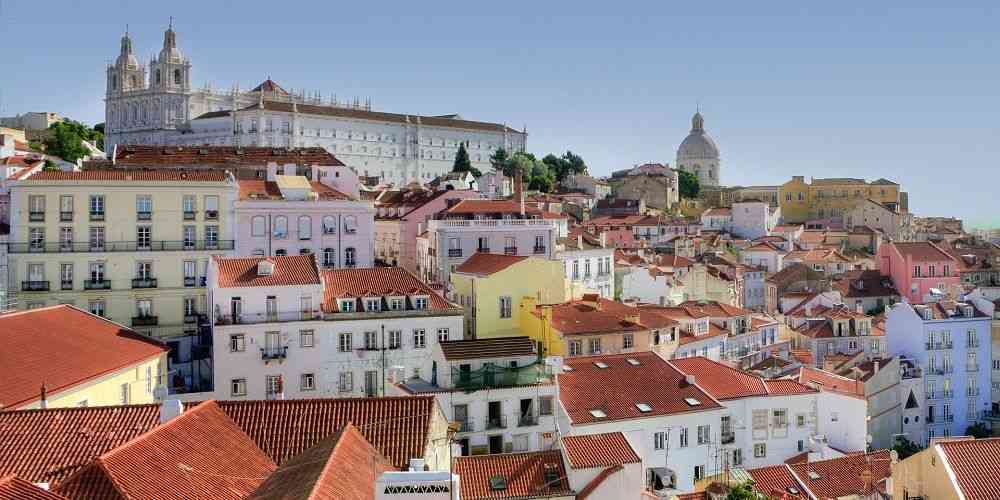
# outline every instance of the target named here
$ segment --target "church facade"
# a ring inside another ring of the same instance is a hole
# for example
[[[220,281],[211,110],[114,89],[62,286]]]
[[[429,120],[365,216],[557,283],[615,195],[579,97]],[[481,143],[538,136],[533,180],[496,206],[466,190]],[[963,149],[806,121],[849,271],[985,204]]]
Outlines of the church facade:
[[[361,175],[381,178],[382,182],[402,185],[414,181],[425,183],[450,171],[459,146],[465,144],[473,166],[483,171],[490,170],[490,157],[500,148],[510,152],[526,150],[527,130],[518,131],[503,124],[466,120],[457,115],[424,116],[374,111],[368,101],[343,102],[336,99],[287,91],[269,78],[251,91],[243,91],[236,87],[227,91],[191,87],[192,63],[179,51],[176,34],[171,26],[164,33],[163,46],[157,58],[145,66],[135,57],[131,38],[127,31],[121,40],[120,53],[114,64],[107,67],[105,146],[109,153],[117,144],[262,146],[267,147],[323,147]]]

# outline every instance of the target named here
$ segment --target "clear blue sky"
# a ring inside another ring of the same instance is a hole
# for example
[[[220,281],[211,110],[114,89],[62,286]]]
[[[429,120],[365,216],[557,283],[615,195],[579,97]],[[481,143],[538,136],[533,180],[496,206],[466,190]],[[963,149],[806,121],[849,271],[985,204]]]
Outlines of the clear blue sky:
[[[597,176],[644,161],[671,162],[699,99],[707,128],[722,149],[725,184],[779,184],[793,175],[888,178],[902,184],[917,215],[955,215],[972,225],[1000,225],[998,212],[1000,141],[1000,9],[995,2],[848,1],[682,2],[572,2],[558,1],[458,2],[138,1],[0,0],[2,115],[46,109],[90,123],[103,121],[104,65],[116,56],[122,31],[127,22],[142,60],[159,51],[169,15],[174,17],[180,48],[193,62],[195,83],[255,85],[268,75],[287,88],[318,90],[343,96],[371,96],[378,110],[436,114],[457,112],[468,118],[528,127],[530,151],[541,154],[571,150],[582,155]]]

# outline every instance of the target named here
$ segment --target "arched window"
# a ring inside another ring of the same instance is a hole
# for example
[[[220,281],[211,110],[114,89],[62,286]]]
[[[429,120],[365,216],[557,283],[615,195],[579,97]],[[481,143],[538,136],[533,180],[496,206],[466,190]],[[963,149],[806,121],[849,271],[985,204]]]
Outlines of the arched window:
[[[182,74],[180,69],[175,69],[174,72],[174,84],[177,85],[181,85],[182,79]]]
[[[161,71],[162,70],[158,69],[155,72],[155,83],[159,85],[161,82]]]
[[[311,217],[303,215],[298,218],[298,236],[300,240],[306,240],[311,239]]]
[[[113,90],[117,90],[118,84],[118,80],[117,75],[112,75],[111,84],[112,91]]]
[[[328,267],[335,267],[336,263],[336,251],[332,248],[327,248],[323,249],[322,262],[323,266]]]
[[[336,221],[335,217],[331,216],[324,216],[322,220],[324,234],[336,234]]]
[[[352,215],[344,216],[344,232],[347,234],[355,234],[357,231],[357,222],[356,217]]]
[[[283,216],[278,216],[274,218],[273,238],[278,239],[284,239],[287,237],[288,227],[287,217]]]
[[[352,268],[356,266],[356,250],[352,247],[347,247],[344,252],[344,267]]]
[[[284,249],[276,249],[275,251],[275,255],[278,256],[285,256],[287,255],[287,251]]]
[[[253,216],[252,221],[251,236],[257,237],[261,237],[265,235],[266,228],[265,219],[263,216]]]

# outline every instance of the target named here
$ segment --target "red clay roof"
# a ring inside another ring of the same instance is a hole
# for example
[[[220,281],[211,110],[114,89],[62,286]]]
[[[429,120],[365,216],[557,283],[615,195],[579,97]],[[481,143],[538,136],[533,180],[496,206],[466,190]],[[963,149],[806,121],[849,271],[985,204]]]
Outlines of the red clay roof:
[[[647,329],[644,325],[635,322],[626,318],[640,316],[639,310],[611,300],[600,298],[597,302],[596,308],[589,303],[581,300],[573,301],[546,307],[551,307],[552,316],[552,327],[565,335],[570,335],[604,333],[619,333],[641,331]],[[535,315],[540,316],[540,310],[536,308]]]
[[[966,499],[991,499],[1000,498],[1000,483],[997,479],[1000,468],[1000,438],[948,440],[936,443],[947,460],[947,464],[953,473],[959,488]]]
[[[222,288],[241,287],[262,287],[283,286],[316,285],[321,283],[314,256],[310,255],[299,255],[297,256],[243,257],[226,258],[222,257],[214,257],[218,267],[218,287]],[[274,264],[271,275],[258,275],[258,264],[266,259]]]
[[[3,335],[4,348],[0,350],[0,390],[0,408],[12,409],[29,404],[39,399],[43,383],[49,394],[54,394],[99,377],[163,355],[168,349],[161,342],[141,335],[123,326],[69,305],[59,305],[0,315],[0,331]]]
[[[277,466],[212,400],[200,404],[151,431],[99,457],[89,465],[57,485],[55,491],[74,499],[111,498],[138,498],[175,499],[204,498],[242,500],[251,494]]]
[[[562,438],[562,445],[566,452],[571,467],[575,469],[602,467],[606,467],[631,463],[638,463],[642,461],[621,432],[612,432],[610,433],[568,436]]]
[[[283,200],[283,196],[276,182],[257,180],[238,180],[239,188],[239,196],[240,200]],[[316,193],[321,200],[351,200],[351,197],[319,182],[312,181],[310,184],[312,188],[312,192]]]
[[[857,454],[826,460],[794,464],[787,466],[794,472],[798,482],[819,498],[827,498],[834,499],[856,494],[863,496],[871,495],[877,488],[877,484],[891,475],[890,465],[891,459],[889,450],[879,450],[866,454]],[[870,467],[872,475],[871,481],[872,487],[867,489],[861,476],[867,467]],[[818,474],[819,478],[813,479],[808,472]],[[996,496],[990,496],[985,498],[996,498]]]
[[[463,199],[443,212],[448,215],[494,214],[520,214],[520,204],[512,200],[497,200],[475,199]],[[541,215],[541,212],[535,208],[526,207],[524,213],[534,215]]]
[[[956,261],[951,255],[931,242],[895,242],[887,244],[892,248],[895,248],[904,258],[908,256],[914,262],[931,262]]]
[[[770,498],[779,498],[783,495],[789,496],[793,498],[808,498],[802,486],[796,479],[790,468],[786,465],[782,464],[753,469],[747,471],[751,476],[754,482],[754,489]],[[794,495],[791,491],[795,491]]]
[[[375,268],[339,269],[324,270],[322,273],[324,285],[324,309],[329,313],[339,309],[336,299],[351,298],[396,296],[425,295],[429,296],[428,309],[437,310],[453,307],[453,305],[408,271],[400,267],[379,267]]]
[[[531,337],[523,336],[515,337],[498,337],[462,340],[443,341],[439,342],[445,360],[456,360],[490,358],[528,356],[536,355],[536,343]]]
[[[228,179],[225,171],[198,170],[136,170],[110,169],[108,170],[89,170],[76,172],[58,171],[43,171],[37,172],[27,178],[25,182],[62,181],[99,181],[124,182],[224,182]]]
[[[511,255],[477,252],[466,260],[463,264],[456,268],[453,272],[488,276],[505,269],[528,258],[527,256],[515,256]]]
[[[696,385],[688,384],[683,373],[673,365],[652,352],[637,352],[625,354],[567,358],[564,364],[573,370],[558,375],[560,387],[560,400],[573,423],[580,424],[692,412],[721,408],[720,404]],[[644,403],[650,406],[650,412],[639,411],[636,403]],[[591,410],[602,410],[607,417],[596,417],[591,414]],[[697,405],[689,405],[684,398],[691,398],[698,401]],[[597,367],[598,362],[605,364],[607,368]],[[637,361],[638,365],[631,364],[628,359]]]
[[[803,366],[799,369],[798,380],[800,383],[808,386],[830,391],[863,398],[865,395],[863,382],[857,382],[849,378],[815,368]]]
[[[721,207],[717,208],[712,208],[705,211],[701,216],[731,216],[732,212],[730,208],[726,207]]]
[[[753,313],[749,310],[715,301],[686,301],[677,306],[692,310],[712,318],[725,318],[737,316],[745,316]]]
[[[369,444],[355,426],[349,424],[337,434],[322,441],[281,466],[265,480],[250,498],[250,500],[284,500],[297,499],[320,500],[371,500],[376,497],[372,482],[384,472],[396,470],[388,460]]]
[[[758,376],[703,357],[691,357],[671,360],[673,364],[684,373],[695,377],[695,383],[710,394],[716,399],[722,401],[747,397],[779,396],[816,393],[815,390],[791,380],[766,380]]]
[[[561,452],[556,450],[522,453],[513,453],[460,457],[454,459],[453,471],[461,477],[461,500],[512,499],[549,498],[563,496],[574,496],[575,494],[570,488],[562,460]],[[503,476],[507,487],[499,491],[491,486],[491,478]],[[559,480],[548,485],[545,478],[546,466],[556,471]]]
[[[68,500],[64,496],[48,491],[29,482],[12,475],[4,477],[0,477],[0,500]]]
[[[116,167],[174,166],[246,166],[265,167],[268,163],[306,165],[345,166],[340,160],[321,147],[292,148],[262,147],[202,146],[168,146],[146,145],[127,145],[118,148],[115,160]]]

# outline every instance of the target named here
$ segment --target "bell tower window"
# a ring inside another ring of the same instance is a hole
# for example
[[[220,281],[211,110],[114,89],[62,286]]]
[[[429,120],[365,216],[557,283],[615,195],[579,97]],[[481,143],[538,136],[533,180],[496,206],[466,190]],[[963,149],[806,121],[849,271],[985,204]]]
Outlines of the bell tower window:
[[[175,69],[174,72],[174,84],[177,85],[181,85],[181,79],[182,77],[181,72],[179,69]]]
[[[161,70],[159,69],[157,69],[155,73],[155,80],[156,84],[160,84],[161,82]]]
[[[111,86],[112,90],[117,90],[118,82],[117,75],[112,75],[111,82]]]

